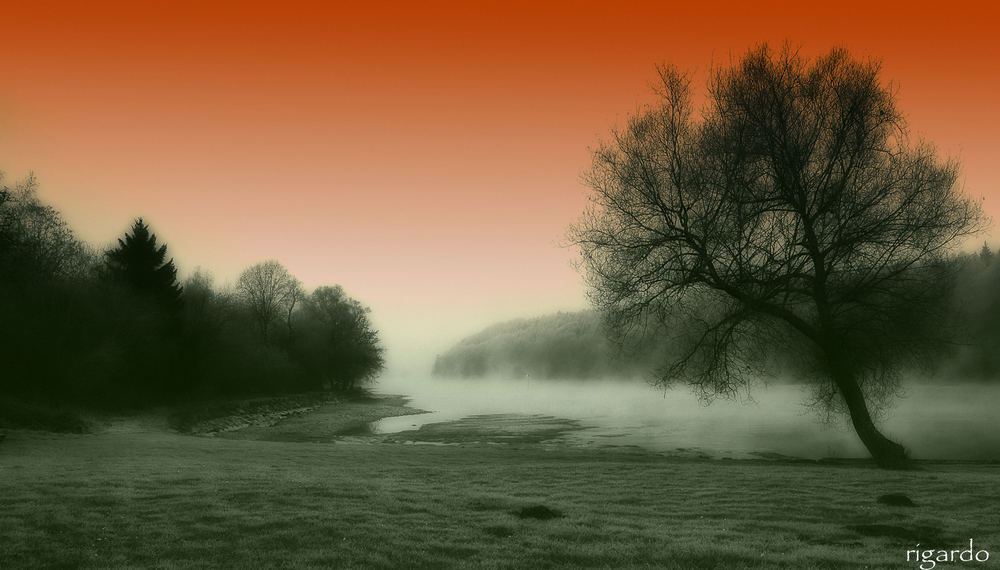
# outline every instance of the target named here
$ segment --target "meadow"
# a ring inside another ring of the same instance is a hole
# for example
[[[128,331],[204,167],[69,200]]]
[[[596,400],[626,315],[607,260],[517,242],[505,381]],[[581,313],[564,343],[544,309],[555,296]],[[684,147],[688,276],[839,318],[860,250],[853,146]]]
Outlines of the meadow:
[[[1000,465],[984,462],[922,462],[915,471],[881,471],[865,462],[716,460],[664,455],[632,448],[588,449],[538,444],[529,438],[503,444],[477,442],[416,444],[357,436],[331,441],[295,441],[288,435],[299,418],[277,424],[278,440],[184,435],[171,429],[164,418],[148,417],[111,423],[91,434],[56,434],[11,430],[0,446],[0,568],[304,568],[917,568],[905,552],[916,547],[965,548],[972,537],[978,548],[999,548]],[[906,493],[916,507],[882,505],[876,498],[887,493]],[[365,414],[363,405],[354,403],[353,414]]]

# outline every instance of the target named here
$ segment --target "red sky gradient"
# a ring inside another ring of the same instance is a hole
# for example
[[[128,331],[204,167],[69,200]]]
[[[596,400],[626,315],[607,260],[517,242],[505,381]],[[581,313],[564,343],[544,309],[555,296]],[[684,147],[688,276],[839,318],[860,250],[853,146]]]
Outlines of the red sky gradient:
[[[496,319],[584,306],[583,288],[559,240],[586,203],[579,176],[589,163],[587,148],[650,97],[653,64],[666,60],[700,72],[739,56],[758,41],[791,42],[813,55],[838,44],[883,61],[884,78],[898,84],[900,105],[914,130],[962,161],[967,192],[984,197],[988,213],[1000,218],[1000,177],[996,163],[1000,143],[1000,52],[995,13],[962,2],[919,3],[733,3],[491,2],[237,3],[207,7],[198,2],[53,3],[6,1],[0,38],[0,167],[13,179],[34,170],[42,182],[42,197],[62,211],[83,238],[100,246],[113,240],[140,214],[150,221],[186,276],[198,265],[213,271],[219,283],[232,282],[243,266],[276,257],[309,286],[336,282],[371,306],[389,341],[438,350],[462,334]]]

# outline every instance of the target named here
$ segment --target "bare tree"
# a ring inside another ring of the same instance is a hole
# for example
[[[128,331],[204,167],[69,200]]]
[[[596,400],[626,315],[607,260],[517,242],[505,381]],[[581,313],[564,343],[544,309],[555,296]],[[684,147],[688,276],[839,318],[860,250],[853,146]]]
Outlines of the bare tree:
[[[285,320],[287,335],[291,337],[293,333],[293,316],[296,306],[299,306],[306,296],[306,292],[301,282],[293,277],[293,281],[287,290],[287,294],[284,305],[285,307]]]
[[[13,278],[30,274],[51,278],[84,277],[94,261],[93,252],[75,237],[72,231],[56,210],[40,201],[37,195],[38,181],[33,173],[22,181],[11,186],[3,185],[3,173],[0,171],[0,268],[6,277]]]
[[[881,83],[879,63],[857,61],[841,48],[810,61],[787,47],[776,53],[763,44],[729,68],[712,70],[704,108],[693,109],[689,77],[669,66],[659,67],[658,104],[642,111],[593,152],[593,166],[586,176],[593,205],[571,230],[571,239],[579,246],[593,298],[619,332],[640,326],[684,327],[685,345],[676,347],[660,378],[664,384],[681,378],[693,382],[707,398],[742,391],[770,358],[778,341],[790,345],[810,366],[825,401],[848,412],[859,438],[881,466],[896,467],[907,464],[905,448],[879,433],[870,407],[892,395],[901,363],[921,350],[926,340],[914,325],[941,281],[942,255],[986,223],[978,205],[959,191],[956,162],[940,160],[931,144],[911,140],[891,89]]]
[[[249,309],[263,338],[267,341],[272,323],[281,317],[285,318],[289,333],[291,332],[292,314],[297,304],[305,296],[301,282],[293,276],[277,260],[268,260],[250,267],[241,273],[237,283],[237,293]]]

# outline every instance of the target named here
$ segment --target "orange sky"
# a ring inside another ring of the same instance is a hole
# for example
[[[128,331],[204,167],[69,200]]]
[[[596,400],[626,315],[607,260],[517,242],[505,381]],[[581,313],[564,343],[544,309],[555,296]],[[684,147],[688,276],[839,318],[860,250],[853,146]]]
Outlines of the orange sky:
[[[588,147],[645,100],[656,61],[702,71],[761,41],[792,41],[810,55],[840,45],[883,60],[884,77],[899,85],[899,105],[909,116],[912,129],[962,161],[966,190],[985,199],[988,213],[1000,218],[1000,176],[993,164],[1000,145],[1000,52],[995,15],[971,3],[854,3],[712,3],[494,2],[235,3],[207,8],[199,2],[60,3],[5,1],[0,38],[0,167],[14,178],[34,169],[42,182],[42,197],[60,209],[85,240],[105,245],[143,214],[166,243],[184,275],[200,264],[224,284],[253,262],[276,257],[309,286],[338,282],[372,307],[389,340],[434,350],[495,319],[584,306],[580,277],[569,267],[570,252],[557,247],[566,227],[585,206],[579,175],[588,163]]]

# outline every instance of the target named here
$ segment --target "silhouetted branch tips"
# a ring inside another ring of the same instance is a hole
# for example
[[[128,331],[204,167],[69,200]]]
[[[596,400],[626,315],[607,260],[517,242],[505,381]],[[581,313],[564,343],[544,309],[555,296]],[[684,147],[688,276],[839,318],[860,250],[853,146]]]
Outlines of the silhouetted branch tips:
[[[697,117],[692,109],[689,77],[669,66],[658,67],[657,102],[631,118],[593,152],[593,164],[585,179],[591,190],[591,206],[570,233],[579,248],[592,298],[619,330],[653,318],[662,329],[685,329],[679,340],[686,343],[663,368],[663,383],[680,376],[696,384],[706,397],[737,393],[768,359],[768,343],[804,342],[813,347],[813,368],[832,382],[818,382],[823,390],[836,389],[873,457],[886,465],[906,461],[902,449],[876,431],[868,407],[889,398],[895,385],[895,371],[929,345],[925,317],[945,292],[927,285],[942,282],[943,258],[965,237],[986,227],[979,204],[960,193],[957,162],[939,159],[932,144],[910,138],[893,90],[881,83],[879,62],[857,60],[841,48],[809,61],[787,46],[775,52],[765,44],[753,49],[730,67],[713,70],[708,82],[707,102]]]
[[[242,272],[237,283],[237,291],[242,301],[249,309],[263,339],[267,342],[272,323],[283,317],[290,332],[291,326],[291,314],[302,295],[301,283],[295,278],[276,260],[268,260],[250,267]]]
[[[336,288],[337,294],[326,304],[308,303],[309,298],[323,299],[327,288],[319,288],[312,296],[275,260],[250,267],[235,291],[215,288],[210,274],[199,269],[180,287],[174,260],[143,218],[136,219],[114,246],[98,256],[76,238],[57,212],[37,199],[37,180],[31,176],[11,186],[0,181],[0,356],[0,398],[11,397],[43,404],[68,404],[112,408],[183,402],[195,399],[285,393],[327,388],[351,391],[376,375],[383,367],[383,349],[368,319],[368,309]],[[320,322],[318,313],[347,317]]]

